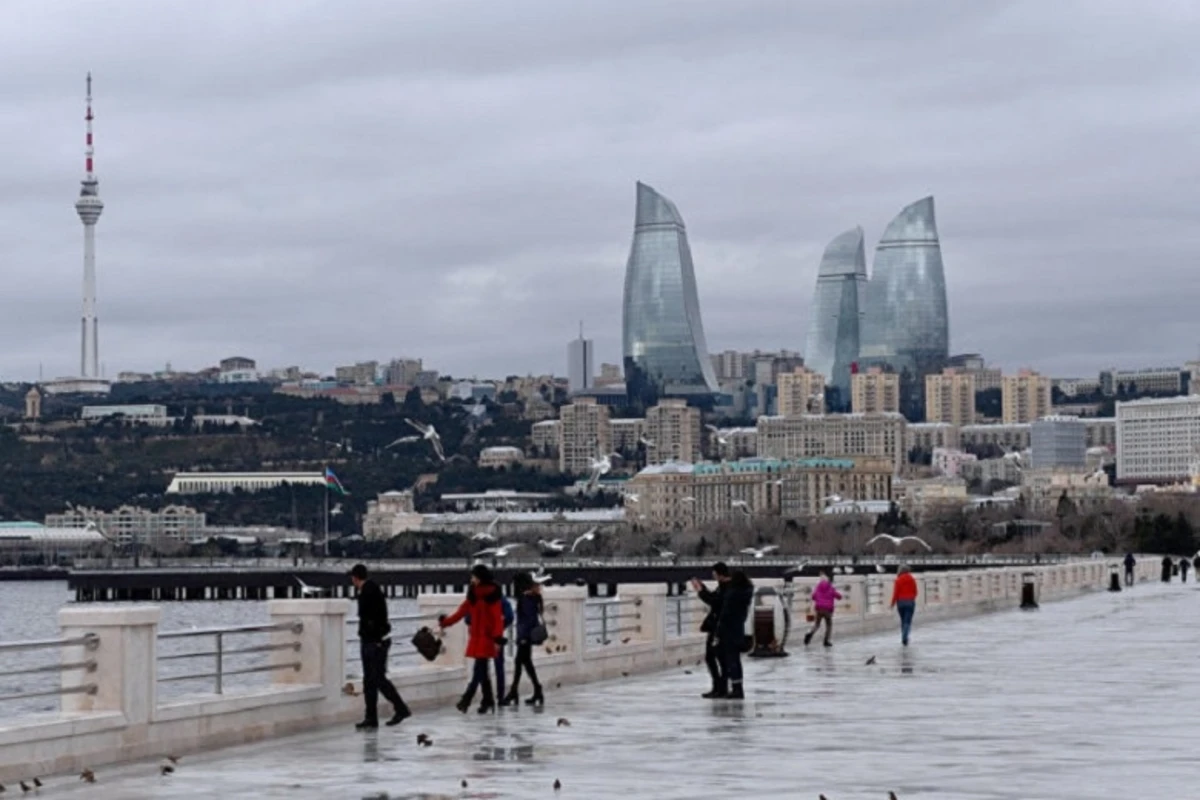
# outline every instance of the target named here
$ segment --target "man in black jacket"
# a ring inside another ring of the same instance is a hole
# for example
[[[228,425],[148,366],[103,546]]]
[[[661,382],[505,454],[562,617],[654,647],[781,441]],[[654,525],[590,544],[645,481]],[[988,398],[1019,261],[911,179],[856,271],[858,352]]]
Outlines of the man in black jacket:
[[[754,601],[754,587],[746,574],[740,570],[731,574],[726,586],[716,627],[716,646],[721,662],[724,680],[728,681],[729,687],[727,698],[733,700],[743,700],[744,696],[741,654],[747,639],[745,631],[746,621]]]
[[[717,562],[712,569],[713,578],[716,582],[716,588],[711,591],[698,579],[693,579],[692,586],[700,598],[709,608],[700,628],[701,632],[706,633],[705,660],[712,679],[712,689],[701,696],[707,699],[717,699],[727,696],[728,688],[720,658],[715,642],[717,623],[720,615],[726,587],[730,577],[730,570],[724,562]]]
[[[387,665],[391,630],[385,596],[375,581],[369,580],[366,565],[356,564],[350,572],[351,581],[357,591],[360,649],[363,671],[363,692],[366,712],[363,721],[356,725],[357,730],[373,730],[378,728],[377,702],[380,692],[394,706],[394,714],[386,724],[393,727],[411,716],[411,712],[392,683],[387,676]]]

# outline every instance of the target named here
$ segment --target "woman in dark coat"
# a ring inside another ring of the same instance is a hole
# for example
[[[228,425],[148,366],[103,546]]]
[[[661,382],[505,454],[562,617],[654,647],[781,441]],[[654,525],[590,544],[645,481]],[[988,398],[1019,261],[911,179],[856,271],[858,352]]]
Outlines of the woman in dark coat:
[[[533,695],[526,701],[527,705],[540,705],[544,703],[543,691],[532,660],[533,644],[531,637],[534,630],[541,622],[543,611],[543,601],[541,595],[541,586],[535,582],[528,573],[522,572],[514,576],[514,588],[517,594],[516,603],[516,625],[517,647],[512,684],[506,699],[508,703],[515,704],[519,703],[518,688],[523,672],[527,672],[533,685]]]
[[[474,697],[476,689],[482,687],[482,700],[478,710],[480,714],[495,710],[495,700],[488,667],[505,641],[501,588],[495,584],[490,568],[478,563],[471,570],[470,586],[462,603],[453,614],[438,618],[439,626],[444,629],[453,625],[466,616],[470,617],[466,657],[474,660],[472,677],[464,694],[456,706],[460,712],[466,713]]]

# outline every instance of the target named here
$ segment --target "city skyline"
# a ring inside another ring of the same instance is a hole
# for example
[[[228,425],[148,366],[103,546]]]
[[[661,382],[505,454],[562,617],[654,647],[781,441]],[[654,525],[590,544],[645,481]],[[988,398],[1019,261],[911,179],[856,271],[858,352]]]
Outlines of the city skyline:
[[[1186,100],[1197,75],[1183,9],[1156,5],[1133,14],[1090,14],[1071,4],[961,7],[917,2],[900,21],[882,4],[777,2],[743,8],[694,8],[683,21],[668,5],[614,3],[598,9],[532,5],[520,20],[481,3],[451,14],[417,6],[361,7],[352,15],[288,6],[263,25],[264,12],[228,2],[169,11],[153,3],[126,3],[116,12],[79,3],[16,3],[24,25],[0,33],[0,63],[15,83],[0,140],[11,159],[0,225],[0,258],[11,288],[0,300],[0,334],[22,344],[0,358],[0,379],[72,376],[79,362],[79,219],[62,208],[66,187],[77,185],[79,77],[91,68],[103,85],[106,226],[95,232],[104,275],[105,371],[198,368],[243,351],[267,365],[303,363],[321,372],[375,353],[417,354],[454,376],[561,371],[563,343],[586,317],[598,363],[621,360],[621,277],[628,245],[628,184],[642,178],[685,208],[709,350],[803,349],[820,254],[834,232],[856,222],[875,232],[914,196],[937,195],[954,321],[952,352],[979,352],[1008,372],[1027,365],[1049,375],[1088,375],[1102,368],[1178,363],[1197,356],[1200,339],[1185,292],[1194,250],[1188,155],[1197,113]],[[1129,283],[1128,265],[1136,263],[1147,280]]]

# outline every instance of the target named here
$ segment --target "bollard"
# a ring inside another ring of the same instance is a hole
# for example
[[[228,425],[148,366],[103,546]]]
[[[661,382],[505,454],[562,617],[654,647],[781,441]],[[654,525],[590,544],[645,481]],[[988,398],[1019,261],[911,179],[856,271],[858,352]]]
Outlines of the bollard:
[[[1112,566],[1110,572],[1110,582],[1108,590],[1110,592],[1118,592],[1122,591],[1120,579],[1120,571],[1118,566]]]
[[[1020,609],[1025,610],[1037,610],[1039,606],[1036,599],[1036,590],[1035,577],[1034,573],[1028,572],[1022,574],[1022,588]]]

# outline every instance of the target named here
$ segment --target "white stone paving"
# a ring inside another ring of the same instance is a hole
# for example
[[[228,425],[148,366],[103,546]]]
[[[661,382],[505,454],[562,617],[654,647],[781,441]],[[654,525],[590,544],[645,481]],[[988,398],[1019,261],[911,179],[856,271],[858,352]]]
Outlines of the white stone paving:
[[[160,777],[153,763],[102,770],[94,787],[66,777],[47,781],[41,796],[101,796],[110,800],[150,798],[483,798],[656,798],[667,800],[727,796],[884,800],[892,789],[901,800],[1086,800],[1200,797],[1200,586],[1174,583],[1045,604],[1039,612],[1007,612],[922,627],[917,615],[913,646],[904,650],[893,634],[843,640],[830,651],[791,644],[791,658],[747,663],[748,698],[744,703],[701,701],[707,680],[702,667],[549,692],[545,711],[504,711],[495,717],[461,716],[452,709],[420,712],[400,727],[366,735],[339,728],[185,759],[172,777]],[[433,737],[432,748],[416,747],[418,732]],[[559,716],[571,720],[570,727],[555,726]]]

